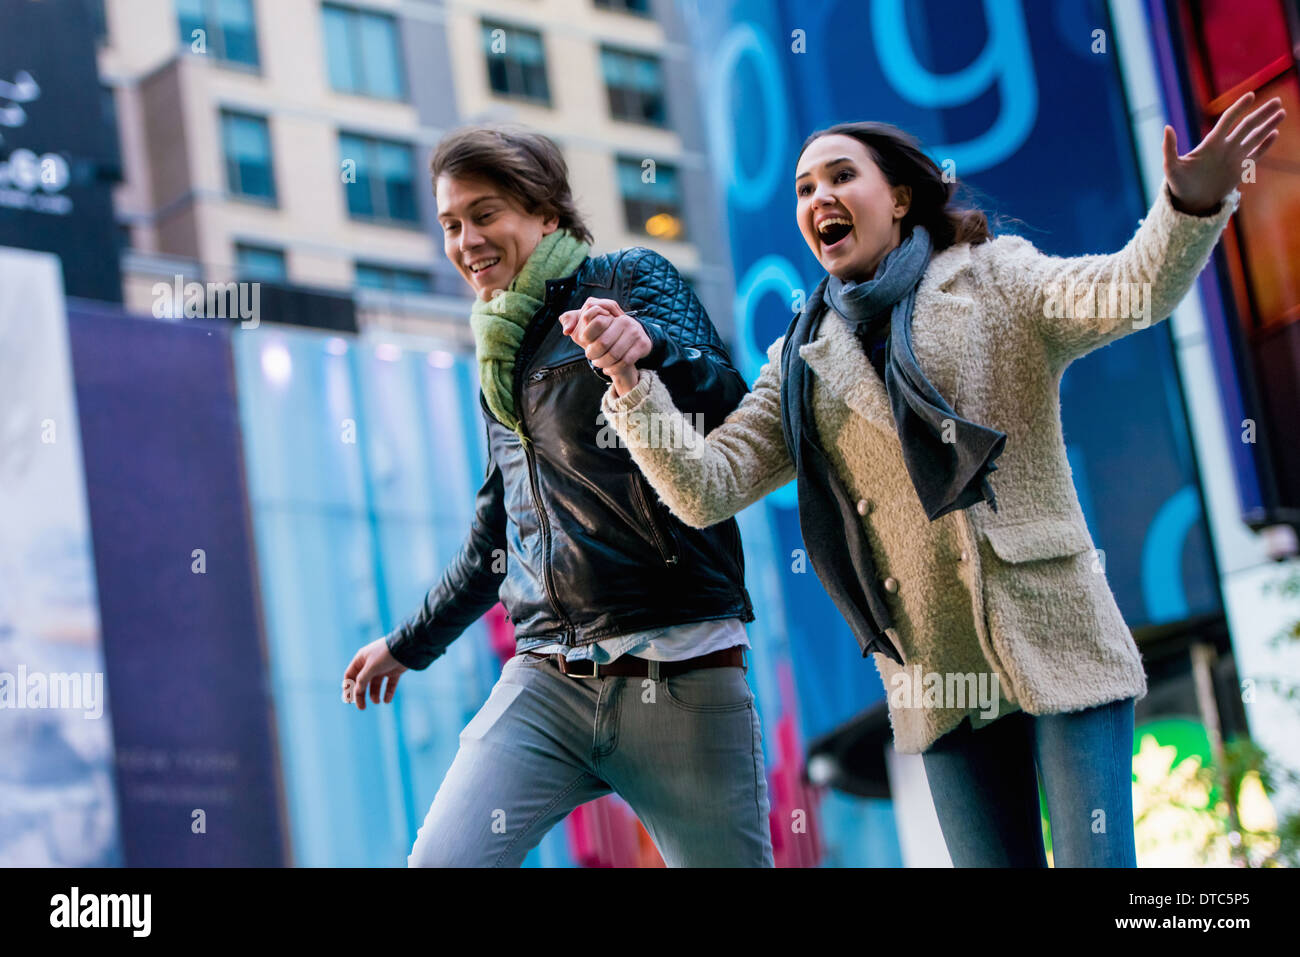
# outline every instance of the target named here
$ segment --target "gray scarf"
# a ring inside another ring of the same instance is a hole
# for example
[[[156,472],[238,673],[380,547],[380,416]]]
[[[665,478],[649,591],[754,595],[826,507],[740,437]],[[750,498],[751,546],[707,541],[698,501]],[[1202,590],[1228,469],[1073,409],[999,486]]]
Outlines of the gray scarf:
[[[820,445],[812,409],[813,377],[799,353],[799,347],[815,339],[827,299],[858,334],[889,316],[890,334],[886,344],[885,381],[905,464],[923,509],[931,521],[948,512],[987,500],[996,512],[996,502],[987,478],[1006,441],[1005,434],[959,417],[921,370],[912,348],[911,321],[916,289],[930,261],[932,247],[927,229],[916,224],[908,237],[882,260],[873,279],[860,283],[845,283],[826,275],[787,331],[781,355],[783,436],[796,467],[801,532],[815,571],[853,630],[865,657],[876,650],[902,665],[903,661],[885,633],[893,626],[887,604],[882,598],[871,552],[854,505]],[[945,427],[950,425],[952,441],[945,441]]]

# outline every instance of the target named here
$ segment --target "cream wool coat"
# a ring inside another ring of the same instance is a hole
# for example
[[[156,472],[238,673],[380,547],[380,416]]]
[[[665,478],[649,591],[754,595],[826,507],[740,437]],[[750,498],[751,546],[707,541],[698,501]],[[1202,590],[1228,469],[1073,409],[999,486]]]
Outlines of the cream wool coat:
[[[1116,254],[1061,258],[1043,254],[1025,239],[1007,234],[985,243],[955,245],[933,257],[918,289],[913,316],[914,350],[926,375],[960,415],[1008,434],[991,480],[999,511],[983,503],[927,521],[904,465],[886,390],[845,320],[831,309],[801,354],[813,373],[814,418],[825,450],[857,506],[895,622],[890,635],[905,662],[904,669],[881,654],[872,655],[885,687],[896,749],[918,754],[981,707],[971,698],[955,698],[958,683],[991,674],[1005,703],[1033,714],[1068,712],[1147,693],[1146,677],[1138,649],[1107,584],[1073,486],[1062,431],[1058,392],[1062,373],[1072,360],[1169,315],[1191,287],[1241,197],[1234,189],[1216,214],[1199,218],[1173,209],[1166,185],[1131,240]],[[654,438],[692,428],[655,372],[642,369],[637,387],[620,398],[609,388],[601,410],[667,506],[685,523],[702,528],[723,520],[796,477],[780,425],[780,339],[772,344],[753,390],[707,440],[694,434],[678,444]],[[1110,292],[1141,290],[1147,317],[1110,308]],[[935,681],[942,681],[947,696],[934,697]]]

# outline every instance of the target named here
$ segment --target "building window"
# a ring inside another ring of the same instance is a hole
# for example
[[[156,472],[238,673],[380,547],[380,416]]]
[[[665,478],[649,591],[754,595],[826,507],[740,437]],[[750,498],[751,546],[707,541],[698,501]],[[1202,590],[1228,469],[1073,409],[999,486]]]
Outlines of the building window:
[[[324,30],[329,77],[332,88],[337,91],[401,100],[404,96],[401,62],[396,21],[391,16],[327,4],[323,9]]]
[[[358,287],[400,293],[430,294],[432,290],[432,281],[429,273],[424,271],[391,267],[358,262],[355,267],[355,282]]]
[[[246,114],[223,111],[221,117],[228,190],[235,195],[275,202],[276,195],[268,124],[265,118]]]
[[[355,178],[347,177],[344,184],[348,210],[351,217],[388,222],[419,222],[419,216],[416,202],[413,155],[409,145],[350,134],[340,134],[340,152],[343,163],[353,162]],[[345,177],[349,169],[344,166]]]
[[[601,48],[601,64],[612,116],[617,119],[660,125],[665,125],[665,102],[662,70],[658,59],[652,56],[610,48]]]
[[[618,179],[624,205],[627,227],[631,231],[666,240],[683,239],[684,225],[677,168],[660,162],[649,167],[646,160],[622,157],[618,159]]]
[[[270,247],[239,243],[235,246],[236,256],[236,271],[239,279],[262,280],[270,282],[285,282],[287,278],[285,255],[283,250]]]
[[[185,48],[223,60],[257,67],[258,61],[255,21],[252,0],[176,0],[181,41]]]
[[[650,15],[649,0],[594,0],[594,6],[600,9],[634,14],[647,17]]]
[[[482,26],[484,44],[490,87],[495,94],[524,98],[550,104],[550,95],[546,74],[545,55],[541,34],[535,31],[487,21],[483,21]]]

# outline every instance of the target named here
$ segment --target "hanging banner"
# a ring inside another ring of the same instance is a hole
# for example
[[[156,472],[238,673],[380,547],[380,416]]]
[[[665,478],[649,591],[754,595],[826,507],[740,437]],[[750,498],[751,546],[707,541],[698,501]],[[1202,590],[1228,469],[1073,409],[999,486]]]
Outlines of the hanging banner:
[[[113,782],[113,749],[80,442],[59,263],[53,255],[0,247],[0,780],[0,867],[115,866],[122,864]]]

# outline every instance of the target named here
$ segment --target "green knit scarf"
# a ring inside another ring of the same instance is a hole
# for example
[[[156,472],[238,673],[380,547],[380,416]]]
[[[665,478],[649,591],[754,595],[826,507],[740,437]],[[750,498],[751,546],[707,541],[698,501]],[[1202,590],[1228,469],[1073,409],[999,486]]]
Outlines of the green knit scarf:
[[[514,405],[513,380],[515,358],[527,324],[544,302],[546,280],[564,278],[574,272],[588,255],[589,245],[573,236],[567,229],[557,229],[542,238],[508,288],[487,301],[475,299],[469,324],[474,334],[480,382],[488,407],[497,419],[522,436]]]

